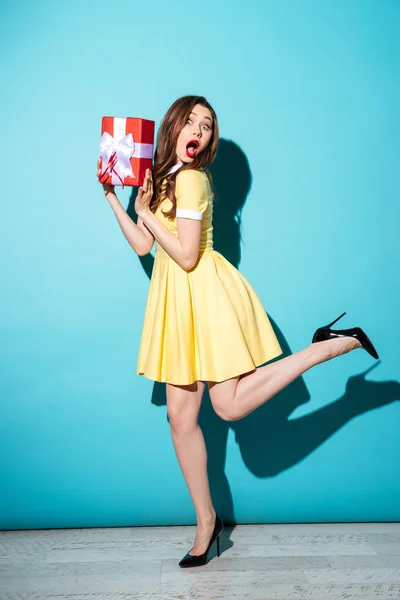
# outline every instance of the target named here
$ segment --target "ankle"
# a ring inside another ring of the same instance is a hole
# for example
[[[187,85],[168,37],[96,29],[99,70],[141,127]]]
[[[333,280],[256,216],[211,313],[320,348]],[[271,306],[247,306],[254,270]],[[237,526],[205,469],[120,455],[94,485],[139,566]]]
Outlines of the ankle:
[[[204,525],[208,525],[214,521],[216,516],[216,512],[212,507],[210,508],[205,510],[200,513],[198,513],[196,517],[197,521],[197,524],[200,526]]]

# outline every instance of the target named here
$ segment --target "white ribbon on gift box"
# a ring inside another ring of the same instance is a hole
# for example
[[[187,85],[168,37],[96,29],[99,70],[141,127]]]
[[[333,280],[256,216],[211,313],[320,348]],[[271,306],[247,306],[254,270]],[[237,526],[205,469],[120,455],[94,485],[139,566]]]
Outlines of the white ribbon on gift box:
[[[111,155],[115,152],[117,157],[117,161],[112,170],[118,173],[111,172],[112,185],[121,185],[120,177],[123,183],[125,177],[130,177],[135,178],[130,162],[130,158],[153,158],[153,144],[135,143],[132,133],[125,135],[126,129],[126,118],[114,118],[114,137],[104,131],[100,141],[100,155],[102,159],[103,174],[107,169]]]

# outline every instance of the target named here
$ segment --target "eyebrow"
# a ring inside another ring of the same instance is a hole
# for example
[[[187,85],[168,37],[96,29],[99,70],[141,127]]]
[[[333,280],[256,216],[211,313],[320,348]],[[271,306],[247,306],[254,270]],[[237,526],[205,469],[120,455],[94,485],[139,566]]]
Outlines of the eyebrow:
[[[212,123],[212,119],[210,117],[206,116],[205,116],[202,118],[210,120]],[[189,114],[194,114],[195,116],[199,116],[194,112],[193,111]]]

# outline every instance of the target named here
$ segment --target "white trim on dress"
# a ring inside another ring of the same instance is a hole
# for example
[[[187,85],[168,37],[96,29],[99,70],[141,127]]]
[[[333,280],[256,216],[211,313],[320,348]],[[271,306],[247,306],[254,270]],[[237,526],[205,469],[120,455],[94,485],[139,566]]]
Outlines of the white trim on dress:
[[[168,175],[175,172],[176,171],[185,163],[182,162],[178,162],[177,164],[173,165],[169,171],[167,172],[167,176]]]
[[[191,209],[176,208],[176,217],[186,218],[198,220],[202,220],[203,213],[200,211],[198,211]]]

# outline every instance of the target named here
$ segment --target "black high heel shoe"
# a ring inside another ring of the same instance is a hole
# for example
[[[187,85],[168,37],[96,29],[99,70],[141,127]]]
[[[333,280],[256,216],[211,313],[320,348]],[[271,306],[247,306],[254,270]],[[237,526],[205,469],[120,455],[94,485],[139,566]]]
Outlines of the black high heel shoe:
[[[207,559],[208,553],[211,547],[215,540],[217,541],[217,553],[218,557],[220,556],[219,537],[224,528],[223,523],[220,517],[216,513],[216,519],[214,529],[208,546],[206,550],[203,554],[199,555],[192,555],[188,553],[185,556],[179,563],[179,567],[191,567],[202,566],[207,563]]]
[[[332,330],[329,328],[347,313],[345,311],[343,314],[326,326],[318,328],[315,332],[312,339],[312,343],[323,341],[335,337],[340,337],[347,336],[355,338],[361,343],[365,350],[375,358],[380,359],[377,352],[371,341],[362,329],[358,327],[340,330]]]

